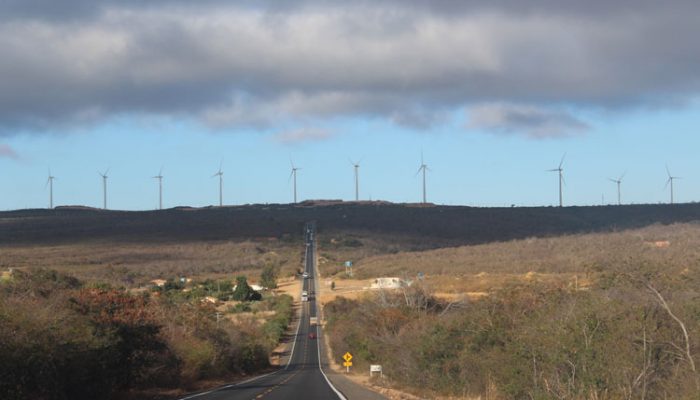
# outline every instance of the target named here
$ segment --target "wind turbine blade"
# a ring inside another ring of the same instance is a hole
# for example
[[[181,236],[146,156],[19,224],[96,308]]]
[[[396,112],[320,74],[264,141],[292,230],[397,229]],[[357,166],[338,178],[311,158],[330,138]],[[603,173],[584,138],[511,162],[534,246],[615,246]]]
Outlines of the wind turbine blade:
[[[620,181],[621,182],[626,175],[627,171],[626,171],[619,177],[618,181]]]
[[[568,186],[565,179],[563,173],[561,176],[562,182],[564,186]]]
[[[670,178],[671,178],[671,174],[667,164],[666,163],[666,168],[667,174],[669,177]]]
[[[671,182],[673,178],[669,177],[669,178],[666,182],[665,186],[664,187],[664,191],[668,186],[670,182]]]
[[[564,153],[564,154],[561,159],[559,166],[559,169],[561,169],[563,165],[565,158],[567,154],[568,153]]]

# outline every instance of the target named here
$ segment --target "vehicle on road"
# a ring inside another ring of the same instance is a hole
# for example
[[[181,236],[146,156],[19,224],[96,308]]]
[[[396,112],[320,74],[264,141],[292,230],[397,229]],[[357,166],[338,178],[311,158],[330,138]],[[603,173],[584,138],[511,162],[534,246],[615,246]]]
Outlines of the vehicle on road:
[[[305,279],[309,277],[309,276],[308,272],[303,272],[302,276],[304,277],[302,278],[306,278]]]
[[[308,296],[304,295],[302,295],[301,300],[303,302],[307,302],[308,300]]]
[[[317,337],[315,332],[311,332],[308,334],[308,338],[314,340],[312,339],[316,339],[316,337]]]
[[[316,317],[310,317],[310,325],[313,326],[317,325],[318,323],[318,318]]]
[[[308,296],[308,292],[305,290],[303,290],[301,295],[304,296]]]

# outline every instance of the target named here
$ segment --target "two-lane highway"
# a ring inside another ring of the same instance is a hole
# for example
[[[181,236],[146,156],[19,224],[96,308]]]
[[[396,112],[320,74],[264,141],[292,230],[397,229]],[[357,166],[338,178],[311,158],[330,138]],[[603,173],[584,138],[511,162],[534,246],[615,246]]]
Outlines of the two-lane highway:
[[[305,275],[309,278],[304,278],[302,290],[308,292],[308,301],[302,301],[301,316],[293,343],[288,363],[283,369],[239,383],[225,386],[211,391],[195,394],[183,398],[180,400],[215,400],[256,399],[273,400],[296,399],[337,399],[346,400],[345,396],[333,386],[321,368],[320,348],[319,343],[321,332],[319,326],[310,326],[310,317],[316,317],[317,313],[316,301],[315,240],[315,227],[313,223],[305,225]]]

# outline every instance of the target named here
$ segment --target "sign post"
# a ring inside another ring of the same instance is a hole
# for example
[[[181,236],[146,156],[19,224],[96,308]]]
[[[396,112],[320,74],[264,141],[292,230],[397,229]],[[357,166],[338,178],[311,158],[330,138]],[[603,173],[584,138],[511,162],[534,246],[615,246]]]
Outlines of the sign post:
[[[352,362],[351,361],[353,357],[352,356],[349,352],[347,352],[343,355],[343,359],[346,361],[342,365],[346,367],[346,373],[349,373],[349,367],[352,366]]]
[[[380,373],[380,377],[384,378],[383,377],[382,366],[380,365],[370,365],[370,377],[372,377],[372,373],[375,372],[376,372]]]

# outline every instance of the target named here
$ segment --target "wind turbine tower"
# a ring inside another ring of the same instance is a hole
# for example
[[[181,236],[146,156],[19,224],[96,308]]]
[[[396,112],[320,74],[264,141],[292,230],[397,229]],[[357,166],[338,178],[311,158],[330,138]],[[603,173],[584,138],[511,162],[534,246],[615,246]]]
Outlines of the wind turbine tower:
[[[565,153],[561,160],[559,165],[557,168],[548,170],[548,172],[558,172],[559,178],[559,207],[563,207],[563,189],[562,187],[564,182],[563,171],[563,163],[566,155]]]
[[[159,210],[163,209],[162,208],[162,178],[163,180],[162,172],[162,168],[161,168],[158,175],[151,177],[158,180],[159,184]]]
[[[680,177],[672,176],[668,167],[669,166],[666,166],[667,176],[668,174],[668,179],[665,187],[668,187],[670,184],[670,204],[674,204],[674,190],[673,181],[676,179],[680,179]]]
[[[422,188],[423,198],[422,200],[423,204],[427,203],[426,188],[426,170],[429,170],[428,166],[425,163],[423,158],[423,154],[421,154],[421,163],[419,168],[416,174],[417,176],[422,170]]]
[[[355,201],[359,201],[359,167],[360,167],[359,163],[360,162],[356,163],[351,160],[350,161],[350,162],[354,169],[355,190]]]
[[[291,166],[291,170],[290,179],[294,178],[293,179],[293,196],[294,202],[296,205],[297,201],[297,171],[301,169],[301,168],[295,166],[293,162],[290,159]]]
[[[46,184],[49,188],[49,208],[51,209],[55,208],[53,206],[53,180],[57,178],[53,176],[52,175],[50,170],[49,168],[48,178]]]
[[[625,175],[626,174],[622,174],[618,179],[615,179],[609,178],[610,181],[616,183],[617,187],[617,193],[618,205],[621,205],[621,184],[622,180]]]
[[[108,178],[107,174],[109,170],[109,168],[103,173],[98,172],[98,174],[102,177],[103,185],[103,209],[107,210],[107,178]]]
[[[223,204],[222,190],[223,186],[223,175],[222,167],[221,163],[218,172],[211,176],[214,177],[218,176],[219,178],[219,206],[221,207]]]

